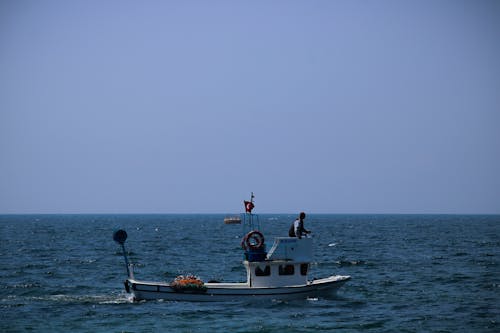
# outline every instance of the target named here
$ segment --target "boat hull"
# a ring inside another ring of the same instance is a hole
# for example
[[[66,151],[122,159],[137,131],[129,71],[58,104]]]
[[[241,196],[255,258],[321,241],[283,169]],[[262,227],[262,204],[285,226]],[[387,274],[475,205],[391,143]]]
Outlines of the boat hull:
[[[125,281],[125,289],[132,294],[134,301],[159,299],[171,301],[194,301],[198,302],[209,301],[242,301],[265,300],[278,300],[303,299],[310,297],[324,297],[332,294],[346,282],[350,279],[350,276],[329,276],[331,277],[310,281],[304,285],[289,286],[283,287],[251,287],[246,283],[205,283],[206,290],[202,291],[178,291],[171,287],[168,283],[150,282],[140,281],[133,279],[129,279]]]

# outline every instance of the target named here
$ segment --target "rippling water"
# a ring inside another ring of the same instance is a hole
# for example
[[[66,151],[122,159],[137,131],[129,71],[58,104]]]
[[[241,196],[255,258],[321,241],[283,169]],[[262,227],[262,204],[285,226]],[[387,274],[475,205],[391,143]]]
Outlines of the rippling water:
[[[500,216],[424,215],[311,215],[306,219],[306,227],[313,230],[316,262],[311,267],[311,277],[323,277],[333,274],[351,275],[352,279],[333,298],[261,303],[189,303],[154,301],[132,303],[124,292],[122,283],[126,274],[119,246],[112,241],[112,232],[119,228],[127,229],[129,237],[126,245],[138,279],[171,281],[178,274],[195,273],[204,280],[245,281],[240,240],[244,231],[242,225],[225,225],[221,215],[0,215],[0,332],[43,331],[141,332],[145,331],[192,332],[314,332],[321,331],[350,332],[366,331],[381,332],[500,332]],[[273,237],[286,235],[293,215],[261,215],[260,220],[269,248]]]

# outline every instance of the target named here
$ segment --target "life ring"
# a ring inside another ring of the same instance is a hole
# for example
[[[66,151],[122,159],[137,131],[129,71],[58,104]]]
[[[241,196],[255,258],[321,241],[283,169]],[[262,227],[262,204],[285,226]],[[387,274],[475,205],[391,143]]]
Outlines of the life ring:
[[[261,249],[264,245],[264,237],[262,233],[258,231],[255,230],[248,233],[244,238],[242,244],[246,251],[247,249],[256,250]]]

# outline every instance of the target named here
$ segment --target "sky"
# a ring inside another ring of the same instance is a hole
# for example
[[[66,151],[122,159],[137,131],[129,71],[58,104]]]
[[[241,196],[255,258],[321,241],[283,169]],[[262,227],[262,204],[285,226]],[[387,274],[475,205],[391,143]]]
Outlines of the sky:
[[[500,214],[500,1],[273,1],[68,1],[0,0],[0,213],[242,213],[242,201],[255,194],[256,213],[347,213]]]

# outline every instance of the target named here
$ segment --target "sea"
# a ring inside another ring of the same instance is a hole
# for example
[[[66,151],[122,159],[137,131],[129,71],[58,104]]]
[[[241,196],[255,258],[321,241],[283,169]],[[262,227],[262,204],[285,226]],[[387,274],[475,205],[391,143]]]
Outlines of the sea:
[[[195,274],[205,281],[241,282],[246,279],[240,242],[249,225],[244,223],[232,225],[223,224],[224,214],[180,214],[174,215],[0,215],[0,332],[500,332],[500,215],[330,215],[308,214],[304,224],[314,239],[314,259],[310,271],[311,278],[321,278],[335,274],[352,276],[350,280],[332,296],[287,301],[193,302],[149,301],[133,302],[123,287],[126,271],[121,247],[112,238],[114,230],[123,229],[129,234],[125,246],[137,279],[167,282],[182,274]],[[266,247],[270,248],[274,237],[286,236],[295,214],[261,214],[254,221],[265,236]]]

